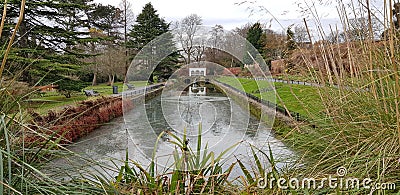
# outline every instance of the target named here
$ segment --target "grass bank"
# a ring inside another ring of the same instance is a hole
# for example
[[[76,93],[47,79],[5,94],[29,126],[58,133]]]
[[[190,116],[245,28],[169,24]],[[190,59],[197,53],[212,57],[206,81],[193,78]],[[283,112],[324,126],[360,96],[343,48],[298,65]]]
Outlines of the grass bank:
[[[273,131],[295,150],[300,152],[303,166],[288,173],[298,177],[320,178],[329,175],[337,175],[336,171],[344,167],[346,171],[346,177],[355,178],[367,178],[373,180],[373,184],[389,184],[393,186],[399,186],[400,181],[398,177],[400,161],[398,124],[396,126],[396,99],[387,98],[395,81],[389,79],[385,82],[376,83],[383,75],[377,76],[376,80],[371,82],[369,75],[365,75],[366,80],[351,83],[349,78],[341,79],[341,86],[335,87],[314,87],[279,83],[275,83],[276,89],[277,103],[285,106],[290,110],[302,113],[303,115],[324,122],[313,128],[305,123],[298,123],[289,125],[280,120],[275,120]],[[268,98],[275,93],[271,91],[263,97],[259,91],[261,87],[251,79],[223,77],[220,81],[260,97]],[[342,189],[336,192],[345,192],[359,194],[371,191],[367,189],[350,189],[346,190]],[[372,192],[382,193],[386,192],[393,193],[397,190],[391,190],[373,189]],[[320,83],[328,79],[316,77]],[[371,90],[370,86],[376,86],[375,91]],[[368,85],[358,85],[361,83],[371,83]],[[316,189],[309,192],[321,192]],[[320,115],[321,110],[325,113]],[[334,82],[329,85],[337,84]]]
[[[276,99],[276,103],[281,106],[285,106],[288,110],[300,113],[300,115],[307,118],[311,120],[321,120],[325,117],[323,113],[324,105],[319,95],[318,90],[314,87],[301,85],[281,83],[279,82],[273,83],[275,90],[276,91],[270,90],[264,92],[261,86],[265,83],[264,85],[267,85],[268,81],[255,81],[254,79],[248,78],[223,77],[218,79],[219,81],[227,84],[233,87],[238,89],[242,89],[246,92],[262,98],[267,100],[272,99]]]

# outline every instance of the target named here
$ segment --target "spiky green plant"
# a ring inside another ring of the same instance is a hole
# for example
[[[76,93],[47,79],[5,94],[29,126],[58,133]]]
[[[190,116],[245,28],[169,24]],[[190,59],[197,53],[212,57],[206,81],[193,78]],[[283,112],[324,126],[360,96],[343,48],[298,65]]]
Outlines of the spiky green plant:
[[[114,183],[116,185],[121,185],[120,190],[125,192],[129,189],[139,194],[160,193],[172,194],[213,193],[221,193],[226,189],[229,182],[228,178],[236,163],[232,163],[227,169],[223,167],[224,163],[223,159],[226,153],[238,145],[236,143],[216,156],[214,152],[208,150],[208,146],[202,147],[201,130],[201,125],[199,125],[197,147],[195,150],[188,146],[186,140],[186,129],[181,139],[172,132],[163,132],[159,135],[155,145],[152,158],[148,169],[146,169],[136,161],[130,161],[127,154],[124,166],[121,166],[119,173]],[[159,141],[165,134],[173,138],[168,141],[175,146],[173,153],[173,161],[172,166],[159,173],[156,172],[156,152]],[[129,167],[132,162],[133,167]]]

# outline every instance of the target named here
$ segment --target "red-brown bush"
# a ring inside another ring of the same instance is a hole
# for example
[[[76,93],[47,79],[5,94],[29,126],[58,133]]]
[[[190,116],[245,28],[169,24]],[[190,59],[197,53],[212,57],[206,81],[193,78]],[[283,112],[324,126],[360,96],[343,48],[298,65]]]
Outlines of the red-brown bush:
[[[123,100],[119,97],[105,97],[95,100],[80,102],[76,107],[67,107],[63,110],[59,112],[50,111],[46,116],[41,116],[32,112],[33,122],[36,125],[31,125],[31,128],[38,132],[48,136],[55,135],[51,138],[54,140],[61,138],[61,143],[64,144],[73,142],[91,132],[103,124],[108,122],[114,118],[119,117],[123,115]],[[33,134],[26,137],[25,141],[30,143],[43,140],[45,139]],[[133,103],[127,99],[124,103],[124,107],[125,111],[131,110],[133,107]]]

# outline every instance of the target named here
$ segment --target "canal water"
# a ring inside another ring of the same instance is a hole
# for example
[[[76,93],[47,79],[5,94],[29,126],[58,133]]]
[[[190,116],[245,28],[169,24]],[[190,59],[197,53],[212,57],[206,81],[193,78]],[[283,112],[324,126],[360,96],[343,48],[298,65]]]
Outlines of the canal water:
[[[247,110],[242,108],[228,97],[218,91],[212,87],[200,89],[203,95],[193,94],[191,89],[178,95],[161,95],[147,101],[144,106],[138,105],[122,117],[114,119],[111,123],[101,127],[69,147],[72,151],[92,160],[92,163],[70,159],[59,159],[53,162],[55,165],[62,166],[69,164],[79,165],[82,169],[92,168],[102,165],[112,167],[103,171],[113,177],[118,173],[112,168],[122,165],[128,151],[129,159],[140,163],[144,167],[148,166],[154,150],[156,153],[156,162],[159,171],[165,171],[173,162],[172,154],[177,146],[169,142],[174,140],[172,136],[163,135],[155,149],[155,144],[161,132],[168,131],[181,138],[186,133],[188,146],[194,150],[196,150],[199,127],[201,123],[202,150],[207,146],[209,152],[213,151],[216,156],[227,149],[231,148],[223,157],[226,167],[238,159],[250,167],[254,165],[250,144],[269,154],[270,147],[274,157],[278,163],[278,167],[289,165],[294,156],[293,152],[285,146],[282,142],[275,138],[270,128],[263,124],[255,117],[249,114]],[[270,166],[266,158],[262,158],[263,155],[259,154],[265,166]],[[234,169],[233,175],[240,175],[240,169]]]

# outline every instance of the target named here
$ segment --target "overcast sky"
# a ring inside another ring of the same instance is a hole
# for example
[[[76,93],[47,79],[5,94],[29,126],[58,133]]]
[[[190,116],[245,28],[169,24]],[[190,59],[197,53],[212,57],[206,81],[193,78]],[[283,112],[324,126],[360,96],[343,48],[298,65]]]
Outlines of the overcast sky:
[[[239,0],[129,0],[132,5],[133,11],[136,17],[140,13],[144,5],[150,1],[160,16],[164,18],[167,22],[171,22],[179,20],[190,14],[194,13],[202,17],[204,25],[213,26],[217,24],[223,25],[224,29],[231,30],[250,22],[254,23],[258,21],[265,24],[270,28],[276,31],[284,31],[290,25],[295,23],[299,24],[303,24],[302,19],[306,17],[312,29],[315,22],[309,12],[305,14],[302,12],[308,7],[312,7],[316,10],[318,15],[322,20],[324,28],[330,25],[336,26],[339,22],[335,1],[331,0],[253,0],[249,1]],[[96,3],[109,4],[118,6],[121,0],[95,0]],[[376,4],[376,0],[372,0],[372,4]],[[323,2],[321,6],[320,1]],[[313,2],[315,2],[313,7]]]

